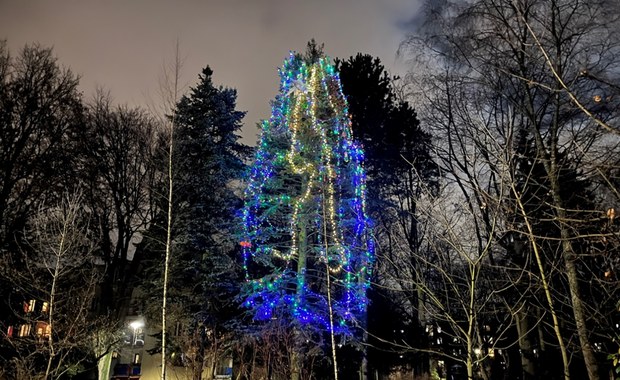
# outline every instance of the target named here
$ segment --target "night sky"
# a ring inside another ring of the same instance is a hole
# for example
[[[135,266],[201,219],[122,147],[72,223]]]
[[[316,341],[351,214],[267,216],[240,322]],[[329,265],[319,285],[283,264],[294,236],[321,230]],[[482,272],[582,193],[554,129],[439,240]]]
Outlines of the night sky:
[[[404,68],[396,59],[396,50],[408,31],[402,26],[418,16],[421,0],[105,0],[0,0],[0,38],[6,38],[12,54],[17,55],[25,43],[36,42],[52,47],[60,62],[81,76],[80,86],[86,100],[91,99],[95,88],[102,87],[110,93],[116,103],[134,106],[149,106],[159,102],[158,83],[164,62],[173,60],[177,39],[184,62],[181,82],[193,86],[202,68],[208,65],[213,69],[215,83],[238,89],[238,109],[248,111],[244,124],[244,142],[253,145],[256,141],[256,123],[270,114],[269,102],[277,94],[278,80],[277,69],[291,50],[303,51],[311,38],[325,44],[325,52],[331,57],[347,58],[360,52],[377,56],[393,74],[401,74]]]

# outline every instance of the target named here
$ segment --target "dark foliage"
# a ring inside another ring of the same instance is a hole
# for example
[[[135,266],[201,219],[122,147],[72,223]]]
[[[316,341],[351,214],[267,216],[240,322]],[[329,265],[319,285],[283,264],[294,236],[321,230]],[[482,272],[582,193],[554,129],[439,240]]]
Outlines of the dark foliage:
[[[202,367],[206,349],[214,349],[227,332],[226,326],[236,315],[235,295],[238,291],[239,281],[236,241],[233,237],[235,209],[240,205],[236,187],[245,167],[245,160],[251,149],[239,142],[241,123],[244,113],[236,110],[236,90],[217,87],[212,82],[212,70],[207,66],[199,76],[199,83],[181,98],[171,119],[173,126],[173,220],[171,262],[171,270],[169,282],[169,321],[183,324],[183,335],[171,344],[172,350],[185,350],[191,345],[197,354],[193,359],[195,369]],[[161,281],[163,270],[161,266],[164,251],[166,210],[167,199],[161,198],[159,211],[141,250],[149,276],[145,289],[153,304],[161,304]],[[160,156],[162,171],[167,165],[167,154],[163,152]],[[167,179],[160,183],[160,193],[167,193]],[[165,137],[161,142],[162,148],[169,143]]]

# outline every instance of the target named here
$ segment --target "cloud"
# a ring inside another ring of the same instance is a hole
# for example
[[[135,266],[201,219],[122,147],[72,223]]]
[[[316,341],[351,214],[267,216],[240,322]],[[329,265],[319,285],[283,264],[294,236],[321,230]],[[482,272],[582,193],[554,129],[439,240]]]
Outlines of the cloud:
[[[346,58],[359,52],[379,56],[387,68],[395,68],[395,52],[405,35],[399,24],[413,18],[419,7],[416,1],[394,0],[225,0],[131,0],[88,1],[62,0],[31,0],[22,2],[0,2],[0,23],[14,55],[26,43],[37,41],[46,46],[52,46],[60,61],[82,76],[81,86],[87,99],[98,85],[107,88],[117,102],[144,106],[150,97],[156,97],[157,85],[163,61],[172,59],[176,39],[180,41],[181,54],[185,59],[182,79],[193,84],[204,66],[212,66],[216,83],[238,89],[238,108],[249,112],[244,122],[246,142],[254,144],[256,136],[255,122],[270,115],[269,101],[276,95],[278,83],[277,70],[290,50],[303,51],[310,37],[325,45],[326,53],[332,57]]]

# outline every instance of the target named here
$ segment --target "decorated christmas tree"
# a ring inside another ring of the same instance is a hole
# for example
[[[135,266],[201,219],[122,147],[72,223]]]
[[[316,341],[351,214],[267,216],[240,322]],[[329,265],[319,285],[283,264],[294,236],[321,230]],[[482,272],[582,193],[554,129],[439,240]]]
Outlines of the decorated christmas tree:
[[[263,122],[256,158],[250,174],[242,216],[244,237],[241,242],[248,289],[245,305],[252,310],[256,320],[285,319],[299,331],[325,332],[345,336],[355,335],[355,326],[363,326],[367,307],[367,294],[374,257],[370,226],[365,207],[365,174],[362,166],[364,150],[353,141],[346,99],[342,92],[338,73],[325,57],[304,58],[292,53],[280,70],[280,91],[274,102],[270,119]]]

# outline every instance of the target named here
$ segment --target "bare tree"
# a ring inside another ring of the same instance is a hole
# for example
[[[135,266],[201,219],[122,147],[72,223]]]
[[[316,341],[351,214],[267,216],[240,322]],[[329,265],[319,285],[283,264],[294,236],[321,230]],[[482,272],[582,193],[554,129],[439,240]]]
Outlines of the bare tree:
[[[480,152],[496,152],[485,158],[487,166],[495,176],[507,171],[502,177],[511,199],[505,203],[505,235],[496,235],[497,244],[510,248],[501,241],[502,237],[519,235],[529,248],[519,250],[533,265],[528,272],[537,278],[536,285],[541,292],[530,291],[531,296],[538,293],[544,305],[543,313],[551,316],[550,326],[555,333],[564,364],[564,378],[571,376],[571,354],[580,353],[590,379],[598,378],[600,361],[596,357],[593,340],[603,339],[604,333],[595,326],[609,325],[609,299],[618,287],[612,283],[601,285],[603,275],[594,264],[609,262],[609,243],[601,250],[601,239],[608,241],[616,239],[612,229],[601,227],[601,212],[618,203],[617,190],[607,170],[617,152],[617,129],[613,126],[617,116],[617,59],[620,43],[617,33],[617,8],[609,2],[547,1],[480,0],[466,4],[428,7],[428,24],[421,38],[412,38],[407,46],[424,49],[430,62],[439,63],[419,85],[426,103],[425,120],[447,131],[443,141],[460,140],[456,147],[466,153],[466,146],[473,146]],[[485,131],[477,136],[467,133],[467,127],[476,123],[485,125]],[[471,188],[476,198],[491,191],[484,188]],[[454,119],[454,110],[460,111],[462,117]],[[445,157],[452,157],[453,150],[446,150]],[[569,298],[563,296],[564,286],[568,289]]]
[[[178,40],[175,45],[174,58],[171,62],[164,61],[159,79],[158,100],[151,100],[149,108],[152,114],[157,118],[160,129],[157,133],[158,137],[157,145],[158,149],[155,160],[157,179],[150,185],[157,206],[152,209],[152,216],[149,230],[145,235],[145,243],[146,251],[163,252],[163,267],[152,263],[157,269],[157,274],[160,278],[154,279],[145,286],[155,284],[159,296],[147,291],[149,295],[161,303],[161,308],[145,311],[155,318],[160,318],[162,331],[161,344],[157,351],[161,353],[161,380],[167,379],[168,356],[172,351],[167,345],[169,344],[168,327],[169,321],[173,320],[179,323],[184,322],[183,312],[168,304],[170,295],[169,284],[173,263],[175,248],[173,231],[176,217],[174,208],[175,202],[174,196],[177,177],[175,170],[175,139],[176,129],[175,110],[180,94],[184,90],[185,86],[181,84],[181,72],[183,64],[180,54],[180,45]],[[145,252],[140,250],[141,255]]]
[[[279,379],[288,379],[292,377],[293,366],[298,366],[295,370],[299,371],[298,375],[301,380],[307,380],[321,378],[319,374],[313,373],[313,369],[317,369],[316,362],[327,360],[324,350],[314,342],[306,342],[305,355],[301,358],[296,357],[293,353],[295,349],[299,349],[298,334],[287,325],[284,318],[274,318],[258,330],[254,329],[247,331],[241,330],[237,332],[243,337],[234,341],[233,348],[234,358],[236,362],[235,371],[237,379],[250,378]],[[321,363],[325,369],[324,376],[333,376],[332,372],[326,367],[326,363]],[[300,359],[300,363],[293,362]]]
[[[76,161],[83,156],[76,147],[84,135],[82,120],[82,107],[78,90],[78,78],[68,69],[60,66],[51,49],[42,47],[36,44],[28,45],[15,57],[11,56],[5,41],[0,41],[0,249],[15,249],[21,233],[29,217],[36,211],[33,206],[56,196],[59,190],[71,186],[79,176],[73,174],[77,168]]]
[[[152,219],[152,210],[155,206],[155,198],[152,186],[156,177],[156,169],[153,163],[154,151],[157,145],[157,123],[144,111],[137,108],[131,109],[124,106],[114,106],[109,95],[100,90],[88,108],[87,121],[90,135],[83,144],[90,155],[84,165],[86,174],[84,180],[87,184],[87,194],[88,202],[93,212],[93,225],[99,229],[101,242],[98,253],[107,268],[102,287],[102,293],[99,302],[99,313],[104,314],[115,312],[117,319],[127,303],[132,289],[130,280],[139,266],[140,255],[135,255],[135,248]]]
[[[41,206],[37,214],[31,221],[25,235],[28,245],[19,255],[5,257],[3,275],[14,283],[14,291],[9,295],[16,306],[13,310],[15,325],[12,329],[16,332],[8,339],[14,350],[12,362],[16,370],[11,375],[16,378],[30,378],[55,379],[96,368],[96,363],[114,344],[113,323],[97,317],[91,312],[96,289],[102,273],[97,270],[93,253],[95,240],[89,226],[89,213],[84,211],[80,196],[67,195],[59,205]],[[93,345],[96,340],[99,344]]]

